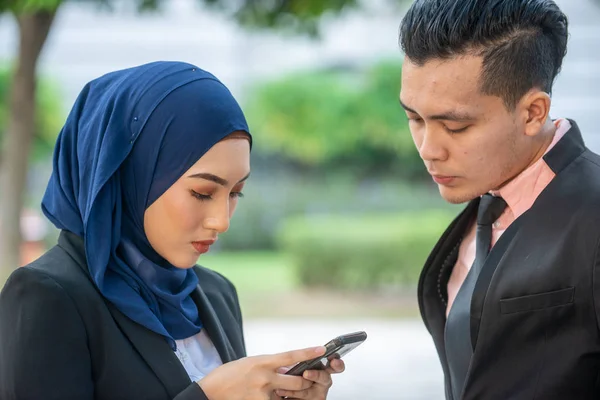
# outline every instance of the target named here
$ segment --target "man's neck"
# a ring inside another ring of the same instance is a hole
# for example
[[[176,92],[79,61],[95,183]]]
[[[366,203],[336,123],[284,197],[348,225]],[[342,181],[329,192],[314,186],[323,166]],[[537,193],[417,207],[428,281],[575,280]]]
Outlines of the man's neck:
[[[531,160],[523,170],[525,170],[535,163],[544,156],[548,148],[551,144],[554,138],[557,128],[552,120],[548,119],[542,130],[539,134],[540,139],[541,143],[538,149],[534,154]]]
[[[498,191],[508,184],[521,174],[521,173],[529,168],[544,156],[548,148],[551,144],[554,138],[557,128],[551,119],[549,118],[544,126],[538,136],[540,144],[538,146],[537,150],[533,154],[527,164],[509,179],[504,182],[497,188],[492,191]]]

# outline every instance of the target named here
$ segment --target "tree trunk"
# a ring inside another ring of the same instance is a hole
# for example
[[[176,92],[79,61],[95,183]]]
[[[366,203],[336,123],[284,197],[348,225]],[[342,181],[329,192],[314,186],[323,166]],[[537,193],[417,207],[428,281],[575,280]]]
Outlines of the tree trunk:
[[[54,18],[55,11],[39,11],[16,16],[18,23],[20,37],[18,58],[12,84],[10,95],[10,110],[8,126],[4,141],[1,172],[3,177],[0,183],[0,228],[0,287],[8,276],[20,263],[19,259],[21,242],[20,217],[24,202],[29,156],[35,128],[35,115],[36,67],[39,56],[46,40]]]

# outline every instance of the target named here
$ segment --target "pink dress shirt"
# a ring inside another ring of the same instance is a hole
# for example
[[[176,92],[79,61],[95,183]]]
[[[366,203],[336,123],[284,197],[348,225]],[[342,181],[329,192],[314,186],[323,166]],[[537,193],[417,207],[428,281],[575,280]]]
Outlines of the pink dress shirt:
[[[507,208],[493,225],[492,232],[492,247],[511,223],[531,207],[539,195],[553,179],[555,175],[548,165],[541,158],[510,182],[497,191],[489,193],[501,197],[507,202]],[[476,237],[476,225],[474,220],[460,246],[457,261],[453,269],[447,286],[448,300],[446,315],[448,315],[460,287],[464,281],[475,259]],[[552,142],[546,151],[550,151],[572,126],[567,119],[557,119],[555,123],[557,130]]]

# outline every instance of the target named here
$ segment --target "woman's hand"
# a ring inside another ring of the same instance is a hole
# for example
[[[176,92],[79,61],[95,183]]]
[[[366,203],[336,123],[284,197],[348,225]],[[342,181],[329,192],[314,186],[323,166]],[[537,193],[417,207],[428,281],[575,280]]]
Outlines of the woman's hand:
[[[222,365],[197,382],[200,386],[209,400],[271,400],[274,390],[281,390],[299,392],[309,389],[315,382],[302,377],[285,375],[279,372],[281,367],[290,365],[324,355],[325,347],[317,347],[270,355],[264,355],[244,358]]]
[[[328,392],[332,385],[332,380],[331,375],[343,372],[345,369],[345,363],[340,359],[335,359],[330,361],[329,366],[323,370],[309,370],[304,372],[303,377],[315,384],[305,389],[299,390],[285,390],[279,389],[275,391],[276,395],[282,398],[291,399],[324,400],[326,399]]]

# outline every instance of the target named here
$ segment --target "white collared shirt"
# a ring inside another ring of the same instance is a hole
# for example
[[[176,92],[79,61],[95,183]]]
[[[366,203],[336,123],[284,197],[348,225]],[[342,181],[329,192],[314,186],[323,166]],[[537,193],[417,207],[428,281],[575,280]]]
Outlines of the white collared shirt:
[[[191,337],[180,340],[176,340],[177,350],[174,352],[193,382],[197,382],[213,370],[223,364],[221,358],[211,340],[207,334],[204,328],[199,333]]]

